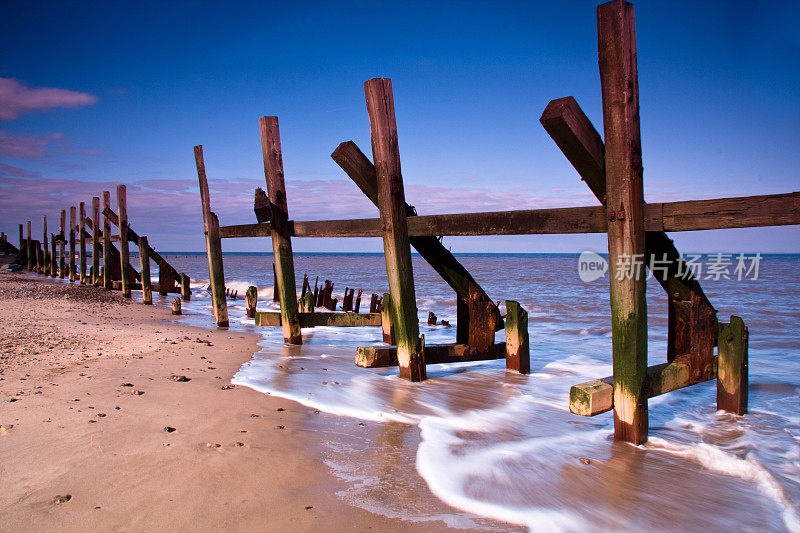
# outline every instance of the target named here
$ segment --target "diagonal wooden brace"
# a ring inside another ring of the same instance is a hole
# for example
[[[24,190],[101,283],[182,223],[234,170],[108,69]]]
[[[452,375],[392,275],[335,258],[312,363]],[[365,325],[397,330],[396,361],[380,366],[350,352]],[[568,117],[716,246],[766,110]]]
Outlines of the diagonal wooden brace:
[[[682,259],[673,242],[665,232],[648,231],[645,236],[646,262],[650,266],[654,261],[665,268],[654,269],[652,273],[667,293],[669,301],[668,349],[667,362],[681,361],[689,364],[691,371],[690,378],[693,384],[713,378],[713,349],[716,343],[717,320],[716,311],[705,295],[699,283]],[[550,101],[540,119],[542,125],[601,203],[606,206],[606,183],[604,169],[604,145],[600,136],[573,97],[570,96]]]
[[[435,236],[411,236],[410,243],[428,263],[457,294],[459,311],[457,323],[457,342],[466,343],[470,332],[469,317],[484,313],[484,307],[491,306],[490,312],[494,317],[494,331],[504,329],[504,322],[497,307],[469,273]],[[352,140],[340,144],[331,155],[333,159],[355,183],[372,203],[377,206],[378,200],[377,177],[374,165]],[[406,205],[406,216],[415,216],[416,212],[413,206]],[[494,332],[487,332],[491,336],[478,344],[491,344],[494,340]]]

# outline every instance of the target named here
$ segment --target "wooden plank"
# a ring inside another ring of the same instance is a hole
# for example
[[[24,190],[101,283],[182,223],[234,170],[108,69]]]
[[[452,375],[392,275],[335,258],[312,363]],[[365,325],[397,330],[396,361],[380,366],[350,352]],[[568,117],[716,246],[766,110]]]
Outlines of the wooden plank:
[[[75,257],[76,251],[76,207],[70,206],[70,213],[69,248],[69,278],[70,282],[74,282],[77,277],[77,273]]]
[[[645,233],[637,68],[633,4],[619,0],[614,0],[597,7],[598,48],[604,124],[606,188],[609,224],[607,233],[608,239],[612,325],[612,343],[614,378],[614,411],[615,439],[642,445],[647,440],[648,430],[647,398],[644,389],[647,364],[647,316],[644,267],[637,269],[634,259],[645,255]]]
[[[719,323],[718,353],[717,409],[731,412],[740,415],[746,414],[748,409],[748,392],[749,380],[748,357],[749,332],[742,319],[737,316],[731,316],[730,323]]]
[[[257,288],[254,286],[249,286],[245,294],[245,300],[246,314],[248,318],[255,318],[256,309],[257,305]]]
[[[180,273],[180,286],[182,300],[189,301],[191,300],[190,277],[184,273]]]
[[[147,305],[152,305],[152,289],[150,271],[150,267],[149,248],[146,235],[139,238],[138,244],[140,260],[141,276],[141,281],[143,296],[143,303]]]
[[[298,309],[294,268],[288,216],[288,206],[285,186],[278,118],[274,116],[266,116],[259,119],[266,186],[271,208],[272,241],[278,292],[281,310],[284,341],[289,344],[302,344],[300,325],[297,317]]]
[[[506,357],[506,343],[498,343],[491,346],[484,352],[478,351],[465,344],[425,345],[425,365],[502,359]],[[357,348],[356,357],[356,365],[367,368],[376,368],[398,366],[397,351],[397,346],[383,347],[365,346]]]
[[[112,247],[110,238],[111,232],[111,227],[108,216],[103,216],[103,285],[105,289],[110,290],[112,287],[112,276],[111,255],[110,251]],[[103,212],[110,211],[110,191],[103,191],[102,196]]]
[[[92,197],[92,218],[93,222],[92,227],[92,260],[93,278],[92,283],[96,285],[100,282],[100,209],[100,197]]]
[[[48,239],[47,228],[47,222],[46,215],[43,215],[42,218],[43,240],[42,239],[44,256],[43,258],[44,262],[44,266],[43,273],[49,275]]]
[[[255,189],[254,198],[254,211],[258,223],[267,223],[272,217],[272,205],[265,191],[259,187]]]
[[[219,230],[219,223],[216,215],[210,210],[210,197],[204,163],[202,145],[194,146],[194,152],[199,181],[199,185],[204,224],[204,232],[206,237],[207,259],[209,271],[210,285],[212,293],[212,306],[218,327],[228,327],[229,323],[225,290],[224,275],[221,242]]]
[[[129,261],[128,225],[127,214],[126,187],[123,183],[117,186],[118,217],[120,236],[120,262],[122,289],[123,297],[127,298],[131,298],[131,282],[128,269]]]
[[[570,411],[575,414],[586,416],[593,416],[610,410],[614,407],[613,398],[613,377],[609,376],[598,380],[593,380],[573,386],[570,391]],[[646,396],[650,398],[696,384],[690,377],[690,368],[688,364],[681,362],[673,362],[648,367],[646,371],[645,383],[643,389]],[[715,375],[705,380],[714,379]]]
[[[392,301],[391,312],[397,348],[401,377],[413,381],[423,381],[426,377],[423,346],[424,341],[420,340],[406,210],[406,206],[401,169],[391,79],[375,78],[364,83],[370,126],[373,159],[376,170],[378,189],[378,202],[389,286]]]
[[[50,276],[53,278],[57,277],[58,273],[57,254],[57,240],[54,234],[51,232],[50,246],[51,244],[50,261],[51,259],[50,268]]]
[[[687,267],[671,239],[662,231],[647,231],[645,238],[645,264],[660,266],[651,272],[668,294],[668,342],[667,359],[669,363],[684,354],[692,354],[694,359],[690,361],[693,378],[699,381],[707,378],[713,370],[711,364],[716,337],[716,311],[706,297],[699,283]],[[581,176],[601,203],[606,205],[606,183],[603,165],[605,148],[599,135],[574,98],[568,97],[551,101],[543,112],[540,122]],[[652,205],[645,205],[645,226],[648,230],[648,216],[662,216],[663,208]]]
[[[78,231],[79,239],[79,266],[78,277],[81,284],[87,283],[86,277],[87,273],[87,259],[86,238],[84,229],[86,218],[86,209],[85,202],[80,202],[79,205]]]
[[[320,326],[349,327],[381,326],[381,317],[380,313],[369,313],[365,314],[347,313],[298,313],[298,321],[301,327],[315,327]],[[277,312],[255,312],[255,326],[272,326],[277,327],[282,326],[281,313]]]
[[[31,223],[30,219],[27,223],[27,235],[26,246],[27,270],[33,270],[34,266],[34,257],[32,239],[32,230]]]
[[[435,236],[413,236],[413,229],[409,227],[409,242],[425,260],[456,293],[461,298],[468,298],[470,283],[474,284],[482,294],[487,295],[472,276]],[[373,164],[354,142],[348,141],[340,144],[330,156],[354,182],[365,195],[374,205],[378,207],[378,186],[376,170]],[[503,328],[503,320],[495,306],[496,329]],[[405,208],[407,217],[416,217],[416,211],[414,207],[406,204]],[[409,226],[414,225],[414,219],[408,219]],[[375,229],[379,231],[380,227],[377,224]]]
[[[505,323],[506,343],[506,368],[524,374],[530,374],[530,356],[528,326],[528,312],[516,301],[506,300],[506,319]]]
[[[692,231],[700,229],[719,229],[800,224],[800,192],[786,194],[766,195],[744,197],[662,203],[662,222],[664,231]]]

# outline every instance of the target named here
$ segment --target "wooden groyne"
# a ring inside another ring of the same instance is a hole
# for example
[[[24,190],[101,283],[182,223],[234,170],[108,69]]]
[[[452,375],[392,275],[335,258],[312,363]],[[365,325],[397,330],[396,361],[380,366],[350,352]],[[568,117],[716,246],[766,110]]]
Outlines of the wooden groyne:
[[[613,375],[571,387],[570,411],[589,416],[614,409],[615,438],[639,444],[648,438],[648,398],[717,378],[718,408],[744,415],[747,409],[748,329],[739,316],[723,322],[666,232],[800,224],[800,193],[647,204],[644,199],[633,4],[616,0],[597,7],[598,48],[603,116],[602,138],[572,96],[550,101],[539,121],[599,201],[599,206],[454,214],[420,215],[405,200],[395,118],[391,79],[375,78],[364,84],[372,145],[372,162],[352,141],[342,142],[331,157],[380,211],[379,219],[296,221],[289,218],[277,117],[262,117],[260,124],[267,193],[256,188],[254,207],[257,223],[222,227],[212,211],[201,146],[195,147],[214,305],[218,326],[227,324],[221,239],[253,237],[271,237],[275,266],[275,290],[281,312],[257,312],[255,294],[248,291],[247,310],[258,325],[282,326],[286,343],[302,344],[301,327],[324,326],[383,325],[386,347],[362,347],[357,349],[357,364],[364,366],[400,366],[400,375],[413,381],[425,379],[425,364],[505,357],[507,368],[526,374],[530,371],[527,313],[516,301],[506,301],[506,317],[461,264],[438,242],[442,236],[607,233],[611,273],[611,297]],[[291,239],[309,237],[381,237],[390,289],[382,298],[373,294],[369,312],[315,313],[333,285],[311,292],[305,277],[298,306]],[[426,347],[420,334],[410,250],[413,246],[457,294],[456,344]],[[668,346],[665,364],[647,367],[647,319],[644,275],[630,258],[640,258],[665,290],[668,298]],[[506,343],[494,344],[495,331],[506,328]]]
[[[165,296],[171,293],[180,294],[183,301],[191,298],[190,279],[186,274],[180,273],[163,257],[151,247],[146,236],[140,236],[130,225],[128,217],[126,185],[117,186],[117,213],[111,210],[111,191],[103,191],[101,212],[101,197],[92,197],[91,213],[87,214],[85,201],[69,208],[69,226],[67,226],[67,209],[61,210],[58,233],[47,233],[47,215],[42,215],[42,241],[32,239],[32,221],[26,221],[27,237],[23,237],[23,224],[19,224],[20,236],[20,245],[17,251],[17,262],[30,271],[52,277],[68,278],[70,282],[100,286],[108,290],[121,290],[125,298],[130,298],[133,290],[141,290],[144,304],[152,304],[152,291],[156,291]],[[129,243],[137,247],[140,258],[138,271],[130,262]],[[151,283],[151,260],[159,266],[159,283]],[[119,234],[111,235],[112,226],[119,228]],[[91,266],[89,266],[89,253],[91,249]],[[4,233],[0,239],[7,241]]]

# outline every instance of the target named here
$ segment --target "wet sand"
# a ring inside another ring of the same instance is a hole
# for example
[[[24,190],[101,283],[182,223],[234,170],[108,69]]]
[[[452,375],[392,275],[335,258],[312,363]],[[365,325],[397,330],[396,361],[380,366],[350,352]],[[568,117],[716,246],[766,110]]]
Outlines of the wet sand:
[[[351,506],[335,494],[346,488],[316,454],[315,431],[327,415],[283,399],[273,398],[243,387],[230,387],[230,378],[257,349],[257,336],[223,330],[211,331],[183,326],[167,309],[123,300],[120,293],[0,271],[0,444],[0,530],[90,530],[244,530],[293,531],[446,529],[444,522],[415,522],[388,518]],[[173,381],[172,375],[185,376],[189,381]],[[57,497],[68,495],[70,500],[58,504]]]

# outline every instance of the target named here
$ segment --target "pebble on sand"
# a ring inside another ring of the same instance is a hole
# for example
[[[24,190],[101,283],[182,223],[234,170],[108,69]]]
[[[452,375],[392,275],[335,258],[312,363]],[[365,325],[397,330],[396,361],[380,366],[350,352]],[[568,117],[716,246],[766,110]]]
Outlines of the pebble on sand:
[[[56,504],[62,504],[67,502],[71,500],[72,496],[70,494],[67,494],[63,495],[56,495],[53,501]]]

